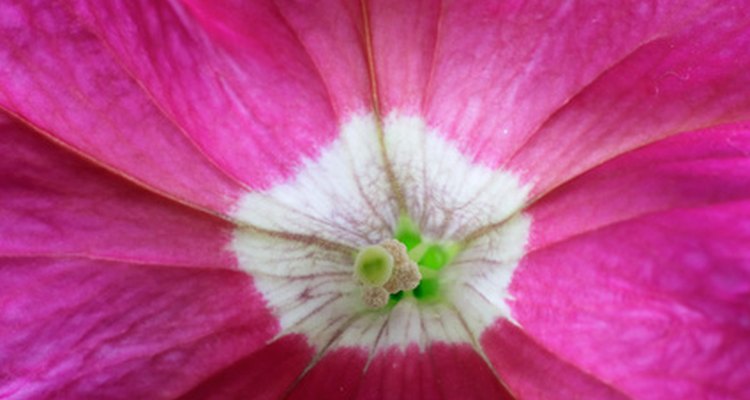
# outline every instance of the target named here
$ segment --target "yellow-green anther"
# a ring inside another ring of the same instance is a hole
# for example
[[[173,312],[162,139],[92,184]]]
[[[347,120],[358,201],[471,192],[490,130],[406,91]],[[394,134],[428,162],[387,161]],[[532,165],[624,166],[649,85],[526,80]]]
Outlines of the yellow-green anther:
[[[394,258],[386,249],[378,245],[374,245],[362,248],[356,256],[354,272],[356,277],[364,284],[370,286],[382,286],[390,279],[393,272],[394,264]]]

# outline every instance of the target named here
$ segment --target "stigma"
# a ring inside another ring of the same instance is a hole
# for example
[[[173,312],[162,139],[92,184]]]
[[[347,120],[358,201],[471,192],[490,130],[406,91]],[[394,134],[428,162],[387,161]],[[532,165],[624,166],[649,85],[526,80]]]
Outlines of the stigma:
[[[358,253],[355,259],[354,272],[354,278],[362,287],[362,299],[366,306],[376,309],[387,305],[391,294],[412,290],[418,286],[422,278],[418,265],[409,256],[406,245],[394,239],[384,240],[379,244],[362,248]]]

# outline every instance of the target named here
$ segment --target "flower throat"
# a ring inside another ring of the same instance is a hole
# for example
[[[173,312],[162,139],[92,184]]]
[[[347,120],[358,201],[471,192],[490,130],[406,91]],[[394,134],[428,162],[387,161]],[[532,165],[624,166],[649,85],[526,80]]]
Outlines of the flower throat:
[[[440,272],[456,255],[461,250],[457,243],[444,243],[429,241],[423,238],[415,223],[406,215],[402,215],[399,219],[393,238],[379,244],[361,248],[356,255],[354,269],[354,277],[362,287],[362,299],[367,306],[375,309],[394,305],[405,296],[411,296],[422,302],[439,302],[443,296],[441,295]]]

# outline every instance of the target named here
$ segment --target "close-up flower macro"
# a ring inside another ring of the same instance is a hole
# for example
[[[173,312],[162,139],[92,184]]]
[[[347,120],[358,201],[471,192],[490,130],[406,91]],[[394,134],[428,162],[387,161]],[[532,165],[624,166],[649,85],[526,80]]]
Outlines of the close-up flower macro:
[[[532,399],[655,399],[750,399],[750,1],[733,0],[0,0],[0,399],[193,399]]]

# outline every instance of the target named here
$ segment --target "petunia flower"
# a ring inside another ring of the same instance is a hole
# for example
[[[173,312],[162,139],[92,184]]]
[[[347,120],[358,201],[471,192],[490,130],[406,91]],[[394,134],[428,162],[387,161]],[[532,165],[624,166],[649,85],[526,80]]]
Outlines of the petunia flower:
[[[1,0],[0,11],[0,399],[262,399],[291,398],[750,399],[750,4],[745,1],[468,1],[301,1]]]

